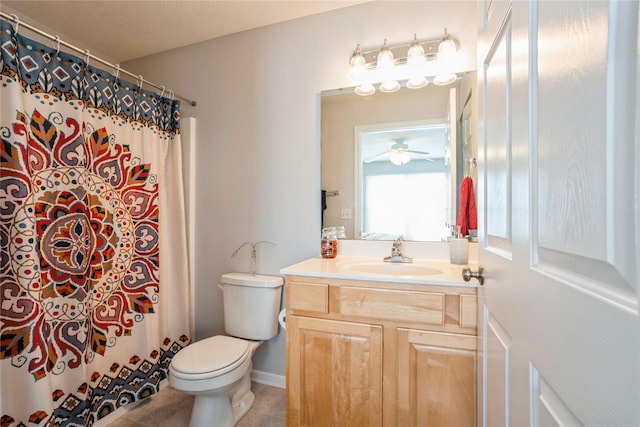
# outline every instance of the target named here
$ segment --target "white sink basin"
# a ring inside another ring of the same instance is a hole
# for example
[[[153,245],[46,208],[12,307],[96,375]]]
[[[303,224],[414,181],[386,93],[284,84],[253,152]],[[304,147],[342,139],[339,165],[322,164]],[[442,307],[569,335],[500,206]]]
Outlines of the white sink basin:
[[[443,274],[442,270],[425,266],[408,263],[388,263],[381,262],[377,263],[362,263],[350,265],[348,268],[355,272],[375,274],[388,275],[419,276],[428,275]]]

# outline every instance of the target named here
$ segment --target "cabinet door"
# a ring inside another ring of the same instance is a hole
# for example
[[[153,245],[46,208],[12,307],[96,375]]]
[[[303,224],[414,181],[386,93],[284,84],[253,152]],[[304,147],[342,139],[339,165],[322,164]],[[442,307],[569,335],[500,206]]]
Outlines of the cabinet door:
[[[287,320],[287,426],[381,426],[382,412],[382,327],[374,325],[309,318],[290,315]]]
[[[397,363],[398,395],[398,426],[476,426],[476,337],[472,336],[404,329],[398,329],[398,359]]]

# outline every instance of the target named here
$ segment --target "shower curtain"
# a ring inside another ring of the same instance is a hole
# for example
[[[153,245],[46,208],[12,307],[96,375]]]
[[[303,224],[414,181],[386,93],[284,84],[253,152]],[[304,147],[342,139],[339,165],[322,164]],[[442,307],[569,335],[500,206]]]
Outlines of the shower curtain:
[[[16,33],[11,23],[0,21],[0,301],[0,426],[88,426],[126,403],[140,400],[158,391],[162,380],[167,378],[169,363],[174,354],[189,343],[190,301],[179,129],[179,102],[156,95],[89,64],[88,60],[61,52]]]

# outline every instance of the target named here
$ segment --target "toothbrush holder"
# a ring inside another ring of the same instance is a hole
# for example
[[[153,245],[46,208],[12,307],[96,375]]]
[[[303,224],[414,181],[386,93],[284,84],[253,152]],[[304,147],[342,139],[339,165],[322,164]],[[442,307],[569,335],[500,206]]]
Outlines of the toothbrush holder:
[[[450,246],[450,264],[464,265],[468,263],[468,249],[469,243],[466,238],[451,238],[449,242]]]

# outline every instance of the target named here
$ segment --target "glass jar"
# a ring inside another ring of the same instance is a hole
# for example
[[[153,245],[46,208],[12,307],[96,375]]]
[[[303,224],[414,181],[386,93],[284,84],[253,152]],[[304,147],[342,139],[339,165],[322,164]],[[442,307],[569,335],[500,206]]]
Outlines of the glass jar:
[[[321,249],[321,254],[322,258],[335,258],[337,255],[337,238],[336,231],[335,227],[329,227],[322,230]]]

